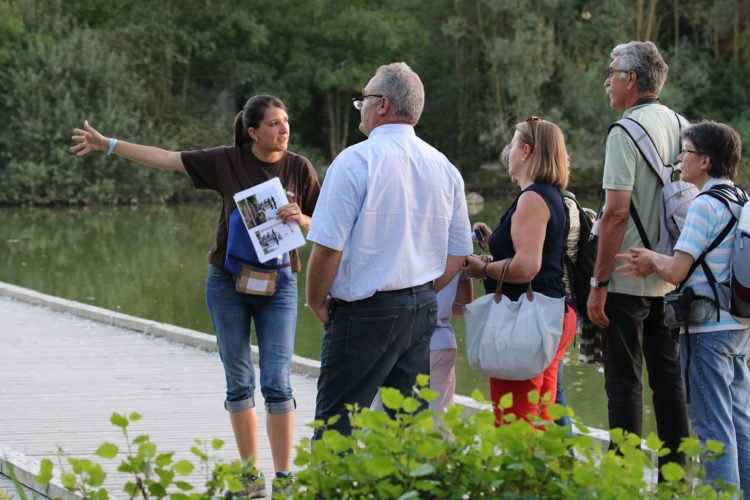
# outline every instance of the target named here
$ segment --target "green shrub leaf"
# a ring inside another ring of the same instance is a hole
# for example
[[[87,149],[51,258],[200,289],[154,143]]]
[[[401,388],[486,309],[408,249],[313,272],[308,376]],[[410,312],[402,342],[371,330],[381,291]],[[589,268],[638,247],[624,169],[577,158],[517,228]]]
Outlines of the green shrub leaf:
[[[43,485],[47,485],[53,476],[53,470],[54,466],[51,460],[46,458],[41,461],[39,474],[34,478]]]
[[[194,489],[194,487],[190,484],[186,482],[182,481],[177,481],[174,483],[176,487],[183,491],[190,491]]]
[[[116,426],[122,428],[120,429],[124,429],[128,426],[128,422],[127,418],[115,412],[116,413],[113,413],[110,419],[111,423]]]
[[[655,450],[659,450],[665,443],[659,439],[654,433],[650,433],[646,440],[646,446],[650,449]]]
[[[61,475],[61,482],[64,487],[70,491],[72,491],[76,483],[76,477],[74,474],[67,472],[63,472]]]
[[[101,486],[106,478],[106,473],[100,465],[96,464],[91,464],[87,469],[88,480],[86,482],[91,486],[96,488]]]
[[[377,479],[390,475],[396,469],[397,465],[394,459],[389,456],[376,456],[364,463],[365,469],[370,475]]]
[[[421,407],[421,403],[416,399],[411,397],[408,397],[403,400],[403,408],[404,412],[411,414],[415,413]]]
[[[499,404],[498,406],[502,409],[508,409],[512,407],[513,405],[513,394],[511,393],[507,393],[500,397]]]
[[[674,482],[681,481],[685,476],[685,472],[682,466],[672,462],[664,464],[661,468],[661,472],[663,477],[666,481]]]
[[[381,388],[380,393],[382,402],[384,407],[388,409],[395,410],[400,410],[404,402],[404,397],[398,389],[386,387],[387,388]]]
[[[711,452],[718,454],[722,453],[724,449],[724,445],[720,442],[715,440],[710,439],[706,441],[706,448]]]
[[[427,476],[435,473],[436,469],[434,465],[427,463],[421,465],[417,468],[409,473],[409,476],[414,477],[418,477]]]
[[[184,460],[175,463],[172,468],[176,473],[184,476],[192,473],[194,469],[194,465],[191,462]]]
[[[426,441],[417,445],[417,451],[420,457],[430,460],[435,458],[441,455],[445,454],[445,447],[441,441]]]
[[[117,446],[111,443],[104,443],[97,449],[95,453],[96,455],[106,459],[112,459],[118,454],[119,450]]]

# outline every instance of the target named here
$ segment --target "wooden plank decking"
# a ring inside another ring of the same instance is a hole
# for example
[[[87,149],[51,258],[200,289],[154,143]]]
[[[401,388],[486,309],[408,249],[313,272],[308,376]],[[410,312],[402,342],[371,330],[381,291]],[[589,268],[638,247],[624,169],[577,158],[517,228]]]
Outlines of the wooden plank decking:
[[[0,444],[35,460],[54,456],[58,445],[72,456],[95,459],[108,468],[108,490],[113,493],[120,492],[124,477],[114,472],[120,460],[106,461],[92,455],[105,440],[124,447],[122,433],[108,421],[112,413],[141,413],[142,420],[132,425],[131,437],[147,433],[162,452],[175,451],[178,458],[194,458],[188,452],[195,438],[207,439],[222,438],[226,444],[218,455],[227,462],[238,458],[228,417],[223,407],[225,389],[223,371],[218,354],[149,335],[16,300],[0,294],[0,322]],[[312,434],[305,424],[313,420],[316,380],[313,376],[296,373],[292,381],[298,406],[295,421],[295,441]],[[260,430],[259,454],[261,469],[268,475],[273,473],[271,453],[265,434],[265,413],[262,397],[257,390],[256,398]]]
[[[238,458],[227,414],[223,408],[225,386],[222,368],[213,336],[50,296],[0,282],[0,481],[10,465],[25,469],[27,478],[37,472],[38,460],[54,457],[58,445],[71,456],[93,459],[107,468],[109,493],[120,497],[125,477],[115,471],[120,460],[105,461],[93,455],[96,448],[106,440],[124,448],[122,432],[108,421],[112,413],[139,413],[143,418],[129,429],[131,437],[148,434],[160,452],[177,452],[175,459],[194,459],[188,451],[195,439],[223,439],[226,445],[217,455],[226,462]],[[318,362],[294,356],[292,383],[297,404],[295,419],[295,442],[312,434],[306,424],[313,421]],[[260,467],[268,476],[273,473],[271,453],[265,434],[265,414],[262,397],[257,390],[256,399],[260,430],[259,453]],[[468,411],[475,411],[481,406],[469,398],[457,395],[456,402]],[[606,431],[592,429],[591,437],[605,444],[609,438]],[[64,492],[57,488],[46,493],[57,498]],[[0,490],[8,491],[7,477],[0,485]],[[192,484],[202,485],[203,481],[192,477]]]

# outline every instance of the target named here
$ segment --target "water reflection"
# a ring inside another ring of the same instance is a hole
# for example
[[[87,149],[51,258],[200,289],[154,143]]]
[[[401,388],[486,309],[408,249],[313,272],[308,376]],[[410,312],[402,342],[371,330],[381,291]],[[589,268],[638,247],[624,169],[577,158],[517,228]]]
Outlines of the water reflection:
[[[214,236],[218,205],[198,205],[89,208],[0,208],[0,256],[6,264],[0,270],[0,280],[49,294],[204,332],[212,332],[204,297],[204,286],[207,267],[207,254]],[[606,427],[606,398],[603,392],[603,379],[593,366],[578,364],[576,344],[568,350],[565,372],[566,396],[571,405],[589,426]],[[299,322],[294,352],[302,356],[318,359],[323,329],[304,305],[304,293],[300,293]],[[487,394],[487,380],[473,374],[465,361],[463,321],[454,319],[459,347],[459,358],[457,366],[458,393],[469,394],[475,387]],[[482,211],[471,217],[473,221],[486,221],[493,227],[510,199],[484,200]],[[301,249],[302,262],[306,264],[310,249],[309,245]],[[300,290],[304,290],[304,275],[299,278]],[[482,294],[478,282],[474,293]]]

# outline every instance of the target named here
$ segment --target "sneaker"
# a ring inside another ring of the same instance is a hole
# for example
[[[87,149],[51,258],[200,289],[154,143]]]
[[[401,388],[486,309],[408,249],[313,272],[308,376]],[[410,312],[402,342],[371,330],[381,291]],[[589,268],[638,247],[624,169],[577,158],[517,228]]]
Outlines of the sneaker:
[[[225,495],[225,500],[231,500],[243,498],[264,498],[267,496],[267,492],[265,483],[265,479],[262,474],[258,476],[248,474],[242,475],[245,482],[245,491],[234,493],[227,491]]]
[[[277,473],[272,483],[272,498],[276,498],[285,499],[292,498],[293,489],[293,484],[296,480],[295,476],[290,474],[286,475]]]

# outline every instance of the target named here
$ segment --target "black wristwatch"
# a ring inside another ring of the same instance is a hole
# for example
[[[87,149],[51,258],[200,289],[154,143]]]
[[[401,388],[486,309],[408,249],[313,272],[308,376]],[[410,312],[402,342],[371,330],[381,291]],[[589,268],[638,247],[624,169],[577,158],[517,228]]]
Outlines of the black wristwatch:
[[[609,282],[609,280],[605,280],[601,281],[592,276],[590,280],[590,284],[591,288],[606,288]]]

